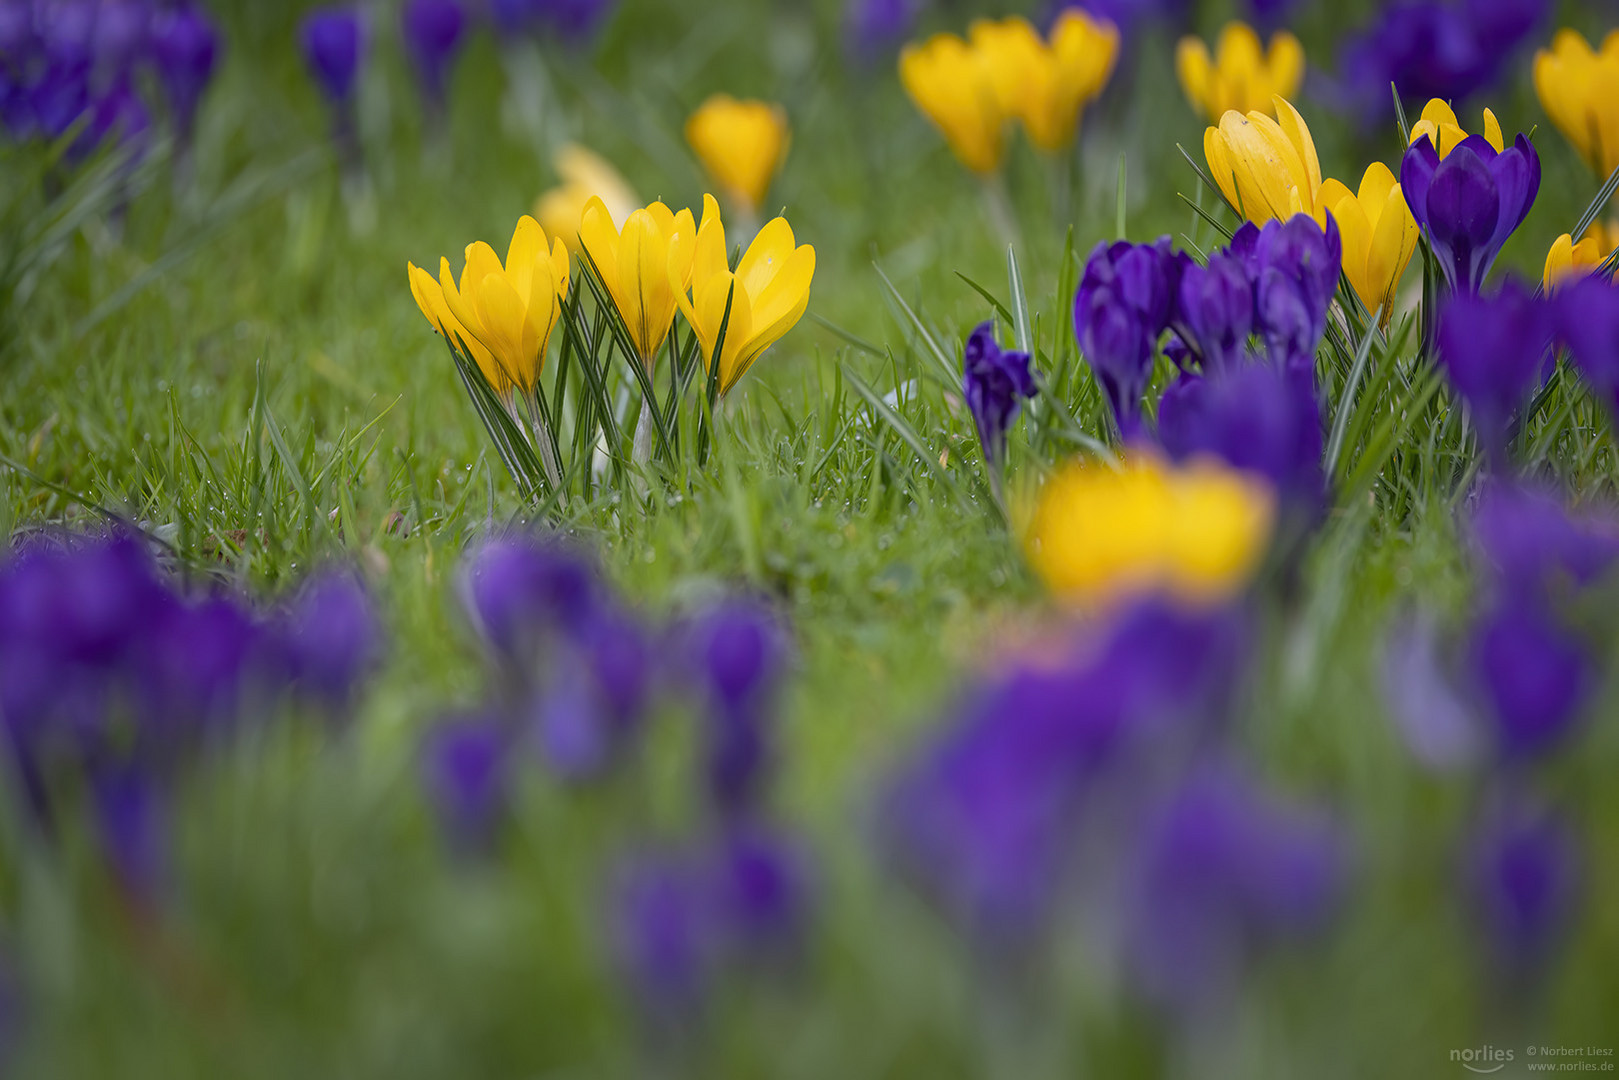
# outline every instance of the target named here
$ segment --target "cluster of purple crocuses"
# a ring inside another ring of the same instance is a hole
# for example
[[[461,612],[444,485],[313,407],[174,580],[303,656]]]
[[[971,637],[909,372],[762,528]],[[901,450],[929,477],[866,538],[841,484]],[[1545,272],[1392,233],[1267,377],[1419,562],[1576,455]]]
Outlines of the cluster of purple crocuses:
[[[796,950],[808,918],[808,863],[804,851],[773,819],[769,802],[776,757],[777,698],[787,662],[786,630],[768,608],[752,600],[729,598],[660,627],[624,604],[580,550],[561,539],[520,534],[490,540],[471,557],[462,585],[463,598],[493,667],[487,702],[476,710],[449,717],[427,734],[423,746],[424,782],[454,852],[484,857],[502,842],[523,775],[541,768],[563,784],[585,786],[644,776],[637,763],[649,723],[675,705],[697,720],[698,835],[676,842],[647,842],[663,825],[649,820],[610,874],[608,920],[614,962],[636,1000],[654,1021],[689,1016],[721,973]]]
[[[12,139],[56,141],[77,129],[70,153],[80,159],[113,138],[139,151],[151,126],[150,108],[141,93],[144,74],[149,73],[159,85],[180,147],[189,145],[200,100],[214,73],[220,50],[219,34],[203,9],[191,0],[162,5],[146,0],[0,0],[0,124]]]
[[[9,796],[20,799],[25,816],[46,836],[81,813],[94,823],[115,879],[132,904],[154,906],[168,889],[166,807],[184,771],[271,717],[288,695],[337,722],[351,711],[361,684],[380,656],[380,627],[364,586],[347,571],[330,571],[309,580],[284,606],[264,614],[225,590],[185,589],[160,569],[145,540],[121,532],[105,537],[38,535],[27,541],[0,569],[0,756]]]
[[[1074,324],[1080,348],[1105,393],[1118,430],[1127,442],[1151,438],[1174,459],[1206,453],[1269,478],[1286,498],[1308,506],[1320,501],[1323,486],[1321,413],[1315,386],[1315,352],[1327,328],[1327,312],[1339,280],[1341,247],[1336,225],[1330,218],[1325,231],[1303,215],[1257,227],[1246,223],[1203,266],[1173,249],[1167,236],[1152,244],[1102,243],[1090,255],[1075,299]],[[1164,390],[1150,431],[1141,406],[1160,354],[1173,362],[1179,374]]]
[[[1337,97],[1372,125],[1393,115],[1392,86],[1397,87],[1406,102],[1417,105],[1436,98],[1459,106],[1476,93],[1499,83],[1513,58],[1545,20],[1551,6],[1545,0],[1402,0],[1384,7],[1369,26],[1349,38],[1340,52]]]
[[[1385,665],[1385,683],[1392,711],[1413,754],[1422,765],[1437,772],[1469,771],[1481,777],[1472,833],[1463,852],[1469,904],[1493,945],[1493,958],[1512,990],[1523,989],[1543,972],[1560,937],[1571,925],[1577,893],[1579,846],[1571,827],[1536,789],[1536,767],[1572,742],[1603,688],[1595,634],[1611,641],[1615,626],[1597,626],[1579,615],[1581,599],[1606,580],[1619,562],[1619,518],[1611,512],[1570,512],[1557,494],[1528,482],[1492,478],[1482,483],[1465,526],[1479,567],[1479,595],[1463,629],[1450,640],[1442,639],[1430,618],[1411,620],[1390,637]]]
[[[1508,448],[1532,394],[1544,385],[1560,348],[1566,348],[1579,374],[1613,419],[1619,416],[1619,289],[1601,275],[1590,275],[1546,297],[1508,277],[1492,295],[1456,295],[1441,311],[1437,336],[1438,355],[1454,388],[1468,406],[1473,426],[1489,459],[1498,469],[1505,466]]]
[[[1251,639],[1250,616],[1240,608],[1193,611],[1151,598],[1122,610],[1069,646],[1064,658],[1022,664],[969,690],[944,725],[893,771],[882,791],[875,818],[882,854],[982,952],[993,957],[1038,957],[1052,935],[1085,934],[1088,968],[1118,973],[1144,999],[1173,1010],[1205,1003],[1231,985],[1260,947],[1320,928],[1331,913],[1347,869],[1345,837],[1327,814],[1288,805],[1261,785],[1230,743]]]

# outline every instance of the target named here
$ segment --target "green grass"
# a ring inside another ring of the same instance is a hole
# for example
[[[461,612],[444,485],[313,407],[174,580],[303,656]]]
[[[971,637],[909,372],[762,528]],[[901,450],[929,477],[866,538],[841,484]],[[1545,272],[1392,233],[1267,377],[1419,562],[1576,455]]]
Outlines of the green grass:
[[[902,96],[891,71],[846,72],[835,50],[835,12],[732,3],[706,13],[640,0],[620,11],[598,64],[549,55],[537,133],[511,117],[498,50],[481,35],[457,73],[448,150],[426,147],[400,58],[384,43],[365,89],[363,120],[380,217],[374,233],[352,234],[323,143],[324,119],[290,46],[294,14],[278,5],[232,5],[230,52],[202,119],[195,189],[173,197],[161,156],[142,167],[127,212],[83,220],[0,323],[0,530],[126,518],[173,547],[176,568],[196,580],[275,593],[328,559],[358,563],[386,612],[390,656],[351,731],[332,742],[296,725],[243,748],[187,789],[178,817],[183,903],[157,927],[122,918],[80,830],[58,854],[0,848],[0,928],[39,989],[22,1076],[646,1076],[647,1058],[600,964],[599,888],[605,864],[634,836],[690,817],[685,726],[670,724],[620,789],[574,797],[538,779],[526,786],[516,835],[498,868],[448,867],[416,790],[415,735],[445,709],[478,701],[487,673],[453,589],[464,550],[492,528],[531,516],[407,289],[405,260],[430,265],[476,238],[502,243],[551,178],[545,145],[578,137],[619,164],[641,195],[696,206],[703,180],[677,136],[688,108],[716,89],[786,101],[795,142],[772,197],[819,258],[810,314],[737,388],[706,471],[642,502],[629,487],[571,504],[555,524],[595,545],[617,587],[651,613],[675,612],[724,585],[766,590],[791,617],[799,661],[785,709],[781,817],[805,826],[821,859],[822,919],[805,979],[723,1002],[712,1056],[661,1063],[700,1076],[1438,1075],[1451,1048],[1529,1038],[1493,1013],[1474,941],[1453,900],[1455,843],[1472,809],[1468,781],[1429,778],[1408,759],[1373,692],[1387,618],[1410,604],[1460,612],[1473,588],[1451,520],[1472,461],[1445,391],[1425,389],[1410,362],[1416,331],[1323,349],[1323,378],[1342,419],[1341,494],[1285,601],[1273,605],[1239,740],[1284,787],[1333,799],[1358,835],[1356,886],[1330,948],[1267,967],[1217,1039],[1166,1047],[1143,1015],[1098,996],[1084,958],[1059,949],[1047,994],[998,1027],[1002,988],[980,980],[936,917],[883,885],[859,830],[872,780],[955,695],[960,679],[1033,634],[1049,613],[981,479],[973,427],[941,378],[972,324],[1019,307],[1067,417],[1038,414],[1014,435],[1012,473],[1025,479],[1106,434],[1103,403],[1074,352],[1068,302],[1084,256],[1098,240],[1170,233],[1205,251],[1219,238],[1176,194],[1214,210],[1175,146],[1200,147],[1202,127],[1163,76],[1170,43],[1150,38],[1085,126],[1070,214],[1056,219],[1044,164],[1019,144],[1007,174],[1019,225],[1017,290],[974,186]],[[1611,1042],[1619,918],[1604,900],[1619,873],[1619,805],[1608,778],[1619,744],[1610,697],[1600,719],[1543,779],[1579,821],[1590,851],[1583,922],[1529,1030],[1551,1042]],[[1494,105],[1509,132],[1539,124],[1543,193],[1503,261],[1536,277],[1546,246],[1578,219],[1597,187],[1543,118],[1523,70]],[[1565,379],[1526,434],[1527,459],[1586,494],[1611,493],[1615,452],[1600,407]],[[1397,133],[1363,137],[1307,101],[1326,172],[1353,180],[1373,155],[1396,161]],[[887,418],[861,392],[908,386]],[[648,790],[659,812],[625,820]]]

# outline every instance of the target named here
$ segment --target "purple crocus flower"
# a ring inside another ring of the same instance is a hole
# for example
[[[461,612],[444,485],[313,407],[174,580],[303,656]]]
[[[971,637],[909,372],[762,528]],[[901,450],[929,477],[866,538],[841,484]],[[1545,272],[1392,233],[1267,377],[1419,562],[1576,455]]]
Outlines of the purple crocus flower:
[[[602,27],[614,8],[614,0],[531,0],[540,16],[564,39],[576,42],[584,41],[594,36]]]
[[[1545,596],[1549,588],[1566,580],[1578,586],[1588,585],[1610,571],[1619,560],[1619,520],[1611,514],[1571,514],[1560,496],[1525,483],[1492,479],[1482,487],[1469,526],[1474,541],[1505,597],[1533,600]]]
[[[1263,337],[1272,364],[1313,374],[1316,350],[1325,332],[1328,310],[1340,279],[1342,247],[1336,220],[1329,215],[1324,231],[1309,215],[1295,215],[1287,219],[1269,222],[1262,229],[1254,230],[1251,223],[1234,235],[1231,250],[1247,258],[1255,279],[1255,330]]]
[[[1457,294],[1478,294],[1505,241],[1524,220],[1539,191],[1541,172],[1539,156],[1526,137],[1519,133],[1513,145],[1498,153],[1482,135],[1468,136],[1442,160],[1431,139],[1424,135],[1408,148],[1402,160],[1400,177],[1403,194],[1418,224],[1424,229],[1451,289]]]
[[[668,854],[642,854],[626,861],[617,872],[609,900],[611,945],[617,968],[648,1018],[672,1023],[700,1008],[712,972],[714,943],[704,901],[704,884],[685,861]]]
[[[847,52],[859,65],[870,66],[894,52],[910,38],[922,7],[921,0],[846,0],[843,19],[843,35]]]
[[[1246,361],[1249,338],[1254,329],[1254,283],[1247,262],[1239,255],[1223,249],[1211,252],[1207,266],[1188,265],[1182,274],[1178,292],[1178,312],[1190,339],[1197,343],[1202,369],[1205,373],[1224,372]],[[1176,338],[1184,345],[1186,339]]]
[[[1187,258],[1172,251],[1168,236],[1151,245],[1135,245],[1127,242],[1101,243],[1090,254],[1074,303],[1074,325],[1079,347],[1105,392],[1121,433],[1129,438],[1139,428],[1141,399],[1149,378],[1156,346],[1172,316]]]
[[[1443,653],[1433,617],[1423,614],[1407,619],[1392,629],[1385,642],[1382,667],[1382,685],[1385,701],[1410,752],[1424,767],[1437,771],[1451,771],[1472,763],[1482,754],[1483,734],[1472,707],[1458,687],[1453,667]]]
[[[151,909],[159,903],[168,875],[168,836],[163,794],[151,776],[137,769],[120,768],[106,771],[94,779],[92,789],[95,816],[107,860],[126,898],[143,909]]]
[[[1619,422],[1619,287],[1596,275],[1588,275],[1559,290],[1552,301],[1560,340],[1566,343],[1582,377],[1608,410],[1611,421]]]
[[[461,0],[409,0],[402,12],[402,32],[425,99],[432,107],[441,107],[445,97],[450,68],[463,42],[466,17]]]
[[[515,535],[486,542],[471,559],[461,583],[467,607],[486,640],[503,658],[526,664],[533,660],[536,648],[549,636],[578,637],[589,627],[600,609],[600,591],[592,565],[585,557],[561,541]]]
[[[1148,997],[1171,1006],[1190,1006],[1234,984],[1250,951],[1271,941],[1316,930],[1325,923],[1341,890],[1345,870],[1343,844],[1337,830],[1324,817],[1278,803],[1235,769],[1216,765],[1198,769],[1145,831],[1126,895],[1127,949],[1132,973]]]
[[[565,779],[583,781],[598,778],[622,756],[642,723],[648,703],[653,656],[646,633],[635,619],[624,612],[605,611],[594,621],[584,636],[570,647],[568,661],[554,665],[550,682],[536,696],[534,719],[540,749],[552,768]]]
[[[1204,377],[1184,373],[1166,388],[1159,402],[1157,431],[1160,444],[1177,461],[1210,454],[1233,467],[1264,476],[1290,505],[1311,515],[1322,505],[1325,485],[1321,410],[1311,383],[1297,373],[1280,370],[1269,365],[1249,363]]]
[[[363,679],[375,665],[381,652],[381,628],[370,598],[362,583],[349,571],[328,571],[307,582],[284,618],[285,646],[293,675],[308,693],[336,708],[351,704]]]
[[[328,100],[339,108],[346,108],[352,99],[357,79],[364,62],[368,42],[364,16],[358,7],[336,6],[315,9],[302,20],[299,31],[301,48],[309,71]]]
[[[1493,808],[1479,824],[1468,852],[1468,885],[1473,907],[1498,961],[1515,980],[1530,981],[1549,961],[1559,939],[1569,934],[1578,899],[1581,857],[1577,839],[1557,817],[1516,803]]]
[[[178,136],[184,144],[190,141],[195,130],[196,117],[202,96],[213,77],[220,53],[220,38],[216,28],[201,5],[189,2],[154,14],[150,28],[150,44]]]
[[[1516,52],[1529,38],[1548,12],[1548,0],[1461,0],[1457,2],[1414,1],[1387,5],[1370,26],[1349,38],[1340,55],[1341,91],[1368,123],[1392,118],[1391,83],[1408,103],[1420,103],[1436,98],[1459,105],[1475,93],[1497,83]]]
[[[714,607],[697,619],[689,631],[694,647],[694,672],[708,704],[705,755],[709,794],[718,811],[729,816],[745,814],[757,804],[773,765],[773,732],[776,689],[786,661],[786,646],[780,626],[772,612],[750,601],[734,601]]]
[[[1437,334],[1438,355],[1454,388],[1466,402],[1482,445],[1498,465],[1503,462],[1515,414],[1545,376],[1554,329],[1546,303],[1514,280],[1508,278],[1494,297],[1461,292],[1450,299],[1440,313]]]
[[[732,829],[722,837],[707,874],[711,882],[711,904],[725,937],[735,950],[747,957],[790,956],[801,943],[809,921],[810,883],[805,855],[795,843],[773,831],[755,826]]]
[[[963,392],[978,432],[987,468],[998,495],[1001,469],[1004,464],[1007,433],[1019,413],[1023,399],[1034,397],[1037,388],[1030,368],[1031,359],[1028,353],[1001,349],[995,339],[993,323],[985,322],[976,327],[968,338],[964,350]]]
[[[1536,757],[1550,750],[1569,733],[1596,686],[1592,662],[1581,642],[1556,622],[1540,604],[1520,598],[1507,599],[1486,612],[1473,627],[1469,653],[1471,671],[1503,755],[1509,759]]]
[[[508,726],[496,715],[468,714],[449,718],[428,734],[423,747],[423,771],[428,796],[436,809],[446,835],[453,848],[467,855],[485,851],[492,843],[507,811],[511,781]]]

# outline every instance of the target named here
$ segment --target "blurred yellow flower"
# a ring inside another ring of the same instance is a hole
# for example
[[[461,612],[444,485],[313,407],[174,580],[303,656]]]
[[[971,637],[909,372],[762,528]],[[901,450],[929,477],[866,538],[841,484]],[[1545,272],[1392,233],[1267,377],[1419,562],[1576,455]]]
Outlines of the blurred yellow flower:
[[[1394,307],[1394,293],[1416,249],[1420,230],[1406,202],[1400,185],[1387,165],[1377,161],[1365,170],[1357,194],[1335,179],[1324,180],[1317,197],[1316,220],[1324,229],[1328,213],[1337,221],[1342,243],[1343,270],[1369,313],[1382,308],[1382,320],[1386,325]]]
[[[1619,220],[1605,226],[1600,222],[1593,222],[1581,240],[1574,243],[1570,234],[1563,234],[1556,239],[1548,253],[1543,274],[1543,282],[1548,293],[1571,279],[1593,273],[1619,245]]]
[[[1281,96],[1273,97],[1276,118],[1254,110],[1245,115],[1232,110],[1223,114],[1218,125],[1205,130],[1204,151],[1212,177],[1228,201],[1247,219],[1257,224],[1302,213],[1315,215],[1322,178],[1318,156],[1308,127],[1294,106]]]
[[[1548,116],[1600,179],[1606,179],[1619,165],[1619,30],[1609,31],[1599,51],[1593,51],[1585,39],[1572,29],[1562,29],[1556,34],[1550,49],[1537,52],[1533,72],[1537,93]]]
[[[1437,150],[1441,159],[1447,157],[1453,148],[1469,136],[1461,126],[1452,108],[1445,102],[1439,99],[1431,99],[1425,107],[1420,119],[1410,129],[1410,142],[1413,144],[1426,134]],[[1493,112],[1486,107],[1483,111],[1484,137],[1497,152],[1502,151],[1504,144],[1501,128]]]
[[[533,215],[548,235],[561,239],[574,254],[580,252],[579,229],[584,210],[591,198],[600,198],[614,223],[625,220],[640,203],[632,189],[611,164],[585,147],[571,143],[565,145],[554,155],[553,165],[562,183],[540,195],[536,202]]]
[[[1285,30],[1274,33],[1266,50],[1254,30],[1245,23],[1233,21],[1222,29],[1211,57],[1207,44],[1192,35],[1180,39],[1176,54],[1177,75],[1189,101],[1206,119],[1216,120],[1230,110],[1244,113],[1256,111],[1275,116],[1273,97],[1291,99],[1301,86],[1305,70],[1305,54],[1298,38]]]
[[[697,336],[705,355],[711,359],[723,325],[724,335],[722,353],[718,360],[719,394],[725,395],[760,355],[792,328],[806,312],[816,259],[813,246],[796,246],[793,230],[780,216],[767,223],[755,237],[733,273],[729,268],[727,243],[718,205],[711,195],[705,195],[702,221],[697,236],[689,300],[683,288],[676,288],[676,300]],[[725,318],[728,300],[731,314]]]
[[[1266,553],[1275,519],[1275,494],[1265,482],[1211,460],[1196,460],[1178,467],[1149,455],[1128,458],[1119,469],[1077,462],[1062,467],[1041,490],[1026,536],[1026,552],[1033,568],[1059,600],[1079,606],[1092,606],[1127,595],[1160,591],[1194,602],[1215,602],[1236,593],[1248,583]]]
[[[1118,48],[1118,32],[1113,25],[1070,8],[1054,23],[1049,40],[1044,40],[1027,20],[1016,16],[996,21],[979,19],[969,29],[970,48],[978,53],[989,73],[1001,113],[1019,118],[1032,143],[1045,153],[1061,152],[1075,141],[1083,108],[1100,93],[1114,69]]]
[[[425,317],[439,332],[460,337],[496,393],[508,397],[514,386],[531,391],[542,369],[547,343],[560,316],[561,302],[568,290],[569,254],[560,239],[551,244],[535,219],[524,215],[516,226],[504,266],[490,245],[481,241],[468,246],[459,286],[452,276],[448,259],[442,259],[438,282],[414,264],[406,263],[412,292]]]
[[[737,201],[750,216],[759,213],[771,182],[786,155],[790,137],[786,113],[780,106],[758,101],[736,99],[721,93],[708,98],[688,119],[684,136],[712,179],[727,196]]]
[[[982,176],[997,172],[1004,156],[1004,129],[1008,115],[986,57],[955,35],[940,33],[924,43],[907,45],[898,59],[901,83],[912,100],[943,134],[953,153],[963,165]]]
[[[593,197],[587,205],[580,224],[580,238],[584,249],[617,308],[640,360],[650,369],[671,325],[677,305],[676,293],[689,286],[696,239],[692,212],[685,208],[675,215],[661,200],[629,214],[620,232],[600,197]]]

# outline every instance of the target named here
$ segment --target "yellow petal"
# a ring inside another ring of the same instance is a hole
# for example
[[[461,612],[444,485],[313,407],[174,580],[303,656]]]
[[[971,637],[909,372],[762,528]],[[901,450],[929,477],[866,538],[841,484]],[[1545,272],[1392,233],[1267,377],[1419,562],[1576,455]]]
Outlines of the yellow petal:
[[[1548,291],[1553,289],[1572,273],[1573,265],[1573,243],[1570,234],[1565,233],[1559,236],[1552,245],[1546,258],[1543,271],[1543,284]]]
[[[1489,143],[1498,153],[1502,151],[1504,146],[1502,132],[1500,125],[1492,110],[1485,108],[1483,112],[1486,139]]]
[[[1395,183],[1384,195],[1381,204],[1373,203],[1367,210],[1372,226],[1371,247],[1368,255],[1366,275],[1369,287],[1377,291],[1372,301],[1362,297],[1369,311],[1382,304],[1385,322],[1392,316],[1395,292],[1418,243],[1419,229],[1405,201],[1402,189]]]
[[[547,250],[547,237],[535,219],[526,215],[520,218],[512,236],[504,266],[513,287],[519,296],[528,296],[530,289],[530,280],[533,264],[537,255]]]
[[[1270,81],[1273,93],[1289,100],[1296,95],[1302,84],[1305,71],[1305,55],[1302,45],[1297,37],[1284,30],[1273,35],[1268,52],[1268,64],[1270,71]]]
[[[724,226],[717,203],[711,195],[705,194],[702,221],[698,229],[691,282],[698,284],[729,270],[729,257]],[[677,291],[683,293],[686,287],[677,281]]]
[[[1189,102],[1204,116],[1212,115],[1213,106],[1211,100],[1212,63],[1207,46],[1198,38],[1190,36],[1181,38],[1176,51],[1176,65],[1177,75]]]
[[[1354,200],[1353,194],[1339,181],[1334,178],[1328,178],[1323,183],[1317,197],[1315,211],[1313,215],[1319,226],[1325,228],[1327,214],[1335,209],[1338,203],[1346,199]]]
[[[795,239],[792,229],[785,219],[777,217],[765,225],[754,239],[740,261],[736,272],[742,288],[752,297],[758,298],[779,271],[780,267],[795,249]]]
[[[601,198],[593,195],[587,203],[580,222],[579,233],[582,246],[606,283],[612,288],[617,280],[617,253],[620,240],[620,233]]]
[[[1301,178],[1295,173],[1295,181],[1304,196],[1304,206],[1307,211],[1313,210],[1314,198],[1322,183],[1322,172],[1313,139],[1303,118],[1289,101],[1279,95],[1273,98],[1276,109],[1276,124],[1296,153],[1303,167]]]
[[[726,384],[727,389],[748,370],[757,358],[796,325],[807,309],[816,262],[815,250],[812,246],[804,245],[795,250],[784,262],[767,289],[751,298],[750,337],[744,344]]]
[[[1229,146],[1221,129],[1217,127],[1206,128],[1204,142],[1205,156],[1211,176],[1228,202],[1246,217],[1235,182]]]

